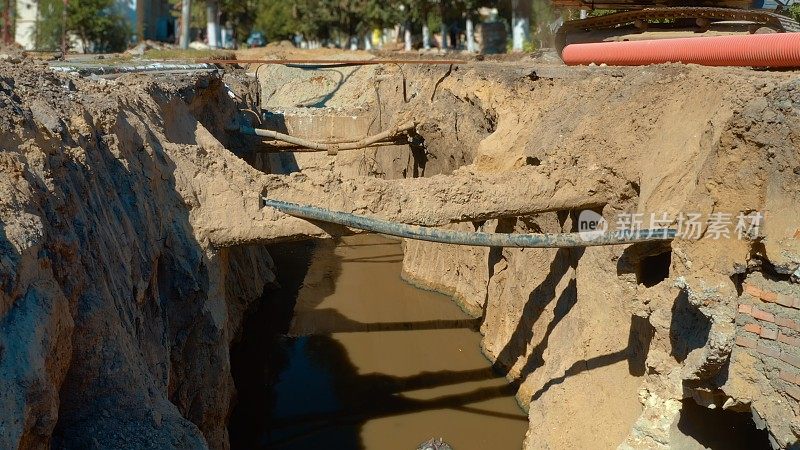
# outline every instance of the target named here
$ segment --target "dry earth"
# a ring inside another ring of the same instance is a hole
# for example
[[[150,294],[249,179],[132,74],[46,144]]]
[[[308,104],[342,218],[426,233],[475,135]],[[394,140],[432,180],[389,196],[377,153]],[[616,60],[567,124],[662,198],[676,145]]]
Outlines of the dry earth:
[[[483,316],[483,352],[519,386],[518,399],[530,412],[526,448],[668,448],[678,440],[674,426],[685,398],[709,407],[751,412],[778,448],[795,445],[800,437],[800,287],[800,80],[795,73],[672,65],[634,68],[567,68],[542,60],[468,62],[452,67],[383,66],[313,72],[279,66],[250,68],[260,84],[241,74],[158,77],[133,74],[99,82],[50,72],[41,62],[0,62],[0,448],[82,447],[93,448],[227,448],[226,420],[235,397],[228,352],[249,306],[272,279],[272,261],[262,244],[349,231],[294,219],[260,206],[261,195],[412,223],[505,232],[559,232],[576,230],[577,211],[592,207],[613,224],[620,212],[666,213],[673,222],[679,213],[765,213],[764,225],[755,236],[717,240],[704,225],[700,239],[681,239],[665,244],[563,250],[476,248],[405,242],[404,277],[417,284],[452,294],[465,310]],[[339,153],[290,156],[263,153],[259,142],[234,132],[259,106],[269,109],[273,127],[314,138],[362,137],[410,119],[418,124],[410,144]]]

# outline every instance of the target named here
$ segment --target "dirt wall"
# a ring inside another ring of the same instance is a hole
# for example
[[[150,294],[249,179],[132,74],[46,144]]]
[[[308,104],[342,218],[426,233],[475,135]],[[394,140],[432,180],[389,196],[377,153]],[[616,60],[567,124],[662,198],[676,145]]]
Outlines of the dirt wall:
[[[514,178],[524,166],[560,187],[611,193],[596,209],[616,229],[619,216],[634,213],[648,219],[651,213],[675,227],[691,213],[703,218],[698,230],[670,243],[573,250],[475,248],[405,241],[404,278],[416,284],[453,295],[465,310],[482,317],[483,351],[519,388],[518,399],[530,412],[527,448],[667,448],[671,445],[702,445],[678,427],[686,399],[706,407],[750,413],[756,426],[767,430],[774,447],[785,447],[797,441],[796,355],[795,311],[777,303],[755,307],[764,298],[745,293],[746,280],[763,275],[776,283],[791,306],[800,258],[796,220],[798,175],[798,83],[791,73],[670,65],[635,68],[566,68],[545,61],[466,63],[450,67],[387,67],[354,75],[360,82],[336,84],[323,79],[290,84],[299,97],[321,98],[335,86],[330,105],[333,111],[356,97],[362,116],[389,124],[414,118],[421,142],[410,169],[386,164],[371,173],[352,172],[353,156],[317,156],[292,170],[394,178],[466,173]],[[447,225],[462,231],[554,233],[576,231],[579,209],[567,207],[547,213]],[[757,212],[767,217],[757,232],[736,237],[736,217]],[[718,239],[708,222],[713,217],[728,217],[731,237]],[[271,73],[283,75],[261,80],[269,92],[290,92],[277,82],[290,69],[275,67]],[[509,183],[497,199],[516,198],[530,187]],[[262,105],[275,111],[298,104],[276,97]],[[363,151],[379,162],[392,149]]]
[[[204,75],[157,81],[149,77],[131,76],[111,81],[91,81],[50,72],[46,66],[25,60],[18,64],[0,63],[0,249],[0,448],[196,448],[228,446],[226,423],[234,393],[228,351],[246,309],[273,277],[269,253],[255,246],[212,249],[191,211],[198,195],[191,182],[208,170],[196,155],[211,155],[222,146],[212,135],[225,127],[225,112],[237,109],[218,76]],[[215,104],[214,121],[190,110],[203,111],[202,102]]]
[[[597,186],[613,180],[626,187],[600,211],[613,227],[619,212],[668,213],[673,223],[680,212],[701,214],[765,212],[765,226],[753,238],[713,239],[704,225],[701,240],[675,240],[671,246],[589,248],[584,250],[478,249],[407,241],[403,276],[415,283],[454,294],[467,310],[483,314],[484,352],[520,384],[518,399],[530,409],[527,448],[575,448],[596,447],[668,448],[683,398],[692,398],[705,406],[755,412],[757,426],[767,427],[775,448],[794,444],[798,438],[794,355],[798,355],[793,326],[772,326],[779,316],[792,325],[793,310],[784,311],[763,326],[787,336],[767,352],[734,350],[730,365],[728,359],[741,330],[733,324],[753,321],[736,314],[738,303],[752,303],[742,289],[742,279],[764,275],[785,290],[792,288],[800,258],[796,230],[797,192],[799,84],[788,74],[669,65],[634,69],[590,68],[565,70],[535,66],[490,77],[491,68],[476,68],[444,81],[438,89],[474,95],[496,116],[497,130],[480,141],[473,166],[475,171],[502,172],[527,163],[549,168],[554,174],[566,167],[604,173]],[[512,232],[575,232],[575,210],[538,216],[453,226],[457,229]],[[765,378],[754,385],[754,372]]]
[[[410,119],[419,124],[409,145],[297,158],[254,153],[254,142],[235,132],[253,113],[237,114],[238,108],[252,109],[260,92],[245,78],[202,75],[159,78],[131,75],[112,80],[85,80],[24,60],[20,63],[0,62],[0,410],[0,447],[228,447],[226,422],[234,396],[228,353],[246,311],[272,277],[272,263],[261,242],[324,236],[329,230],[261,208],[260,197],[268,188],[306,202],[398,219],[405,211],[417,211],[415,220],[465,231],[554,233],[578,230],[578,199],[584,199],[615,228],[622,213],[663,214],[674,227],[682,214],[765,214],[758,231],[719,239],[704,220],[695,237],[669,243],[575,249],[488,249],[405,242],[404,277],[413,283],[452,294],[466,310],[482,318],[483,352],[518,388],[518,400],[529,410],[528,448],[614,447],[667,448],[682,437],[676,427],[687,399],[709,408],[750,413],[756,426],[766,429],[775,448],[794,445],[800,436],[798,423],[800,234],[797,220],[800,191],[800,84],[792,73],[670,65],[637,68],[569,68],[532,61],[466,63],[450,67],[382,67],[338,80],[305,78],[262,106],[328,113],[349,104],[360,109],[359,133],[374,132]],[[475,199],[498,213],[475,222]],[[550,196],[532,210],[518,198],[530,195]],[[291,84],[293,67],[272,74]],[[300,172],[284,177],[263,172]],[[470,185],[481,192],[461,192]]]

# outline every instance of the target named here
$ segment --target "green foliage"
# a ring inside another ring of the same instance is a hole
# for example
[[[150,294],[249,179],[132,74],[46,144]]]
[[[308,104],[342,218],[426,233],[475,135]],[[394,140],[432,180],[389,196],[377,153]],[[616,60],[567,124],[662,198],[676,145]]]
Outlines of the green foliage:
[[[46,50],[56,50],[60,48],[62,32],[62,24],[63,0],[40,0],[38,5],[40,19],[37,23],[35,37],[35,44],[37,49]]]
[[[87,51],[94,52],[113,52],[125,50],[132,34],[128,23],[116,8],[114,0],[71,0],[68,6],[66,20],[66,28],[68,33],[76,36],[82,40],[86,46]],[[36,30],[36,46],[40,49],[60,49],[63,29],[63,0],[39,0],[39,14],[40,18]]]
[[[411,22],[417,32],[421,27],[425,20],[433,32],[438,32],[443,14],[450,20],[461,18],[463,10],[467,9],[472,13],[481,6],[494,4],[488,0],[405,0],[401,1],[369,0],[256,0],[254,30],[264,32],[270,41],[290,38],[296,32],[310,38],[330,39],[365,34],[375,28],[390,27],[400,23]]]
[[[338,39],[345,41],[350,36],[367,34],[374,28],[389,27],[409,21],[418,33],[423,21],[427,20],[433,33],[439,31],[442,13],[450,20],[460,20],[465,10],[474,16],[478,7],[496,5],[497,0],[305,0],[218,0],[222,15],[220,24],[233,26],[237,40],[243,43],[252,31],[263,32],[270,42],[289,39],[297,32],[309,39]],[[193,0],[191,15],[191,27],[196,30],[206,28],[206,3],[202,0]],[[172,0],[174,11],[180,11],[181,0]]]
[[[114,0],[71,0],[68,5],[67,14],[67,30],[79,36],[91,52],[112,52],[124,50],[128,45],[131,35],[131,30],[128,23],[116,8]]]
[[[284,0],[261,0],[252,30],[263,32],[270,42],[290,39],[294,33],[302,28],[301,23],[297,20],[295,8],[293,4]]]
[[[800,22],[800,3],[795,3],[791,5],[785,10],[785,14],[797,21]]]

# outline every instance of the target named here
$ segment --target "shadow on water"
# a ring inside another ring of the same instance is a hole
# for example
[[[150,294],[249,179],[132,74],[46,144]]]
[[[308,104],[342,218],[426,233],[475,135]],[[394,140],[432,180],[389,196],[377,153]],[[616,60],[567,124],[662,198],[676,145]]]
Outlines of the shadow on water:
[[[515,420],[527,424],[527,417],[522,414],[510,414],[470,407],[469,404],[499,397],[513,396],[515,390],[508,385],[477,388],[467,392],[421,400],[396,395],[402,392],[497,378],[497,374],[489,367],[474,370],[425,372],[406,377],[389,376],[380,374],[360,374],[357,367],[350,364],[346,348],[342,344],[328,336],[306,336],[295,338],[284,338],[282,344],[292,362],[282,375],[292,379],[285,396],[292,401],[279,403],[273,412],[275,416],[269,430],[259,443],[259,448],[321,448],[354,449],[365,448],[361,440],[361,429],[367,421],[379,418],[440,409],[460,409],[477,414]]]
[[[288,354],[280,349],[280,335],[288,332],[294,304],[293,299],[305,277],[314,248],[314,241],[302,242],[270,246],[269,250],[279,270],[278,277],[279,284],[266,292],[257,309],[247,318],[243,327],[243,339],[231,348],[231,365],[237,392],[237,401],[229,423],[229,432],[233,448],[254,448],[259,438],[259,431],[268,427],[268,417],[263,409],[274,403],[274,396],[270,389],[263,388],[275,383],[280,367],[285,367],[288,362]]]
[[[482,431],[474,422],[502,421],[505,427],[493,431],[503,434],[518,430],[519,435],[499,438],[499,448],[520,448],[528,418],[513,402],[514,389],[478,354],[476,329],[481,320],[465,317],[448,301],[458,314],[435,315],[435,308],[418,315],[404,315],[403,308],[417,308],[412,297],[406,302],[394,297],[389,301],[375,297],[382,289],[393,290],[395,286],[378,287],[376,291],[340,287],[356,280],[366,279],[381,285],[386,270],[399,271],[397,244],[358,240],[338,244],[350,253],[335,255],[335,241],[319,241],[314,252],[311,244],[287,245],[270,249],[278,269],[277,277],[281,287],[266,294],[259,310],[247,320],[242,341],[232,351],[232,364],[239,400],[232,415],[229,429],[233,449],[256,448],[302,449],[317,448],[354,449],[375,448],[376,433],[382,448],[400,448],[393,438],[374,431],[376,420],[391,420],[390,427],[400,427],[416,444],[431,438],[430,427],[461,439],[473,440],[468,433],[493,434],[491,423]],[[397,320],[355,320],[349,308],[331,307],[326,299],[338,289],[345,289],[336,294],[348,304],[361,301]],[[479,364],[466,364],[452,356],[452,342],[434,342],[458,339],[461,334],[419,334],[420,333],[467,333],[476,339],[458,345],[472,346]],[[288,336],[293,309],[296,321],[313,324],[313,335]],[[388,374],[408,362],[415,363],[414,353],[431,353],[419,364]],[[384,274],[362,274],[379,263],[385,263]],[[351,269],[347,277],[342,275],[343,264],[365,264]],[[378,368],[387,363],[388,370],[370,368],[377,358]],[[372,426],[371,438],[365,438],[367,426]],[[487,402],[503,398],[503,406]],[[377,354],[363,347],[381,347]],[[431,319],[414,320],[427,314],[431,312]],[[465,445],[457,448],[483,448]],[[431,355],[437,364],[429,364]],[[429,347],[421,350],[420,343]]]

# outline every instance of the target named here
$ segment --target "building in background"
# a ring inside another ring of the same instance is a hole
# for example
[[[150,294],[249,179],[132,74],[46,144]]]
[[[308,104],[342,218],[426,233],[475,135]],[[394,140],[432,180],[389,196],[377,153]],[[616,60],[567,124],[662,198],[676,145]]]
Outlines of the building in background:
[[[35,48],[35,34],[38,15],[38,3],[34,0],[17,0],[15,14],[15,42],[27,50],[31,50]]]
[[[141,27],[144,39],[159,41],[175,42],[179,31],[177,27],[178,19],[172,13],[173,6],[169,0],[120,0],[118,3],[126,9],[126,15],[131,25],[131,29],[136,37]]]
[[[172,6],[168,0],[117,0],[116,7],[130,25],[132,42],[137,41],[137,32],[141,29],[144,39],[174,42],[177,35],[177,18],[172,15]],[[26,50],[36,50],[36,34],[37,24],[40,18],[39,13],[39,5],[37,0],[16,0],[15,25],[15,42]]]

